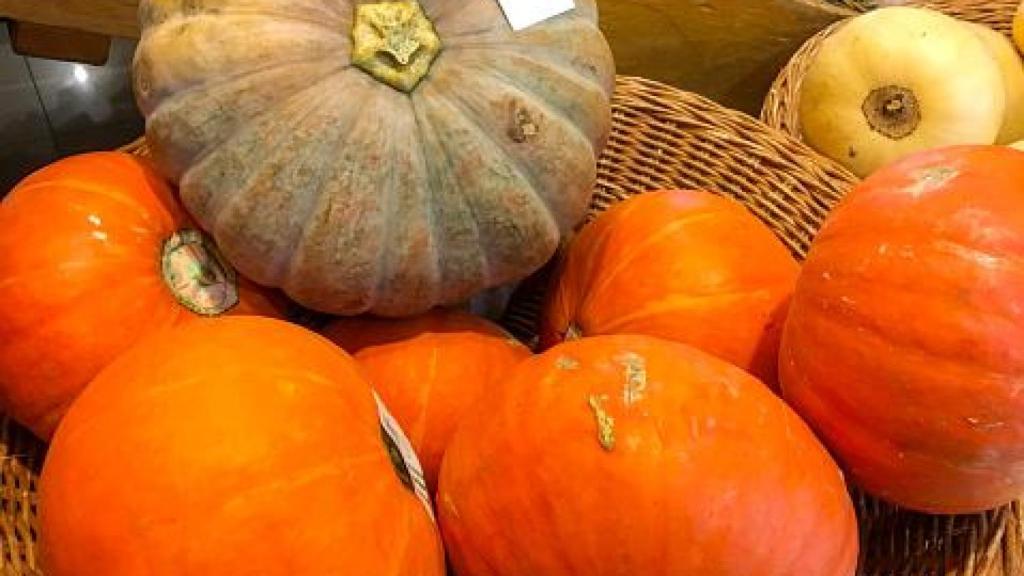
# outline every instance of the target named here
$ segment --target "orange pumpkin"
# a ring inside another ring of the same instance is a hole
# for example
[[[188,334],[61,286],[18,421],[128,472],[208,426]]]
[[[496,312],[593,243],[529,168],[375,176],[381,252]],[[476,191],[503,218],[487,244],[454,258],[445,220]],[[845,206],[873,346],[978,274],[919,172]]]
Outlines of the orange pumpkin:
[[[945,148],[913,156],[878,172],[855,189],[827,221],[810,252],[795,293],[781,351],[780,369],[784,395],[818,431],[856,482],[873,493],[904,506],[932,513],[968,513],[996,507],[1024,494],[1024,252],[1024,154],[1006,147]]]
[[[384,576],[444,576],[443,552],[425,497],[414,494],[415,462],[392,457],[396,445],[384,434],[371,388],[350,357],[311,332],[275,319],[240,317],[193,323],[165,332],[135,347],[104,370],[74,403],[55,436],[42,472],[39,504],[41,557],[46,576],[145,575],[152,576],[213,575],[314,576],[349,574]]]
[[[240,281],[218,254],[212,243],[192,226],[165,183],[143,162],[127,154],[106,152],[70,157],[39,171],[16,186],[0,206],[0,408],[44,439],[48,440],[70,402],[101,369],[141,338],[194,317],[236,313],[279,315],[282,304],[259,289]]]
[[[423,466],[428,485],[433,494],[444,451],[459,422],[478,400],[491,394],[514,367],[530,355],[529,350],[497,326],[483,319],[461,311],[438,309],[424,315],[406,320],[355,318],[338,320],[323,331],[327,337],[355,356],[394,417],[406,432]]]
[[[566,343],[519,365],[506,385],[495,391],[459,427],[444,459],[437,502],[439,517],[453,570],[460,576],[632,576],[656,574],[670,576],[853,576],[858,550],[856,515],[838,468],[805,424],[774,394],[748,374],[716,358],[685,345],[644,336],[604,336]]]
[[[776,236],[739,203],[718,195],[694,191],[660,191],[637,196],[615,206],[586,227],[571,246],[544,315],[541,344],[548,346],[568,338],[606,334],[643,334],[674,340],[702,349],[752,372],[771,386],[775,384],[778,349],[782,321],[800,267]]]

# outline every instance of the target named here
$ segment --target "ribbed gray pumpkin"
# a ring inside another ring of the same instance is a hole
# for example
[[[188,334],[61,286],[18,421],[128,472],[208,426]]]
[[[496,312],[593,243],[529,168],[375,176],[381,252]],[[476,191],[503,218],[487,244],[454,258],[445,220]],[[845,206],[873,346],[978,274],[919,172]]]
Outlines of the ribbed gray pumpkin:
[[[577,0],[577,9],[522,31],[512,31],[496,0],[406,0],[372,3],[353,0],[141,0],[140,13],[144,31],[135,60],[135,89],[157,165],[180,186],[182,199],[199,224],[213,235],[225,255],[241,272],[260,283],[281,288],[300,304],[328,313],[398,316],[420,312],[438,304],[456,304],[487,288],[519,279],[538,269],[554,253],[561,236],[582,220],[595,181],[596,159],[609,133],[614,66],[608,46],[598,28],[594,0]]]

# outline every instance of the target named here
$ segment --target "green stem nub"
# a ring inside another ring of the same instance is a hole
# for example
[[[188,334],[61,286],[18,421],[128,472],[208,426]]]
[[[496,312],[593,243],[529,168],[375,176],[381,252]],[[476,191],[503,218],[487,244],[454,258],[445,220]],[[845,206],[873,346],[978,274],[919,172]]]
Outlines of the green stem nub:
[[[221,315],[235,307],[239,301],[236,272],[224,259],[211,239],[200,231],[193,229],[183,229],[174,233],[164,242],[161,265],[164,282],[175,298],[181,305],[196,314],[209,317]]]
[[[356,5],[352,36],[353,42],[352,63],[378,80],[403,92],[411,92],[427,74],[442,47],[441,41],[432,23],[416,0],[397,0],[396,1]]]

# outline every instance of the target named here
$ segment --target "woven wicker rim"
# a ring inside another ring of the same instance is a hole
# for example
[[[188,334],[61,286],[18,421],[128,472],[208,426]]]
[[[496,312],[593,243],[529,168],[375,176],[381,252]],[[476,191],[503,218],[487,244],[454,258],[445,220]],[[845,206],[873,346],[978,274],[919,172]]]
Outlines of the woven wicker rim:
[[[599,163],[599,181],[591,212],[592,217],[623,198],[654,189],[693,188],[712,190],[740,200],[771,227],[797,256],[802,256],[828,211],[857,180],[845,169],[811,151],[797,141],[738,112],[727,110],[701,97],[651,81],[621,77],[613,104],[614,126],[609,144]],[[861,576],[921,575],[1016,576],[1024,573],[1020,552],[1024,520],[1020,504],[975,516],[925,516],[906,512],[855,492],[862,539]],[[0,438],[0,507],[0,567],[4,576],[40,575],[36,550],[36,480],[44,448],[13,423],[5,421]],[[543,273],[527,282],[516,298],[505,322],[510,329],[527,338],[532,337],[545,281]],[[143,141],[125,149],[140,155],[148,154]]]

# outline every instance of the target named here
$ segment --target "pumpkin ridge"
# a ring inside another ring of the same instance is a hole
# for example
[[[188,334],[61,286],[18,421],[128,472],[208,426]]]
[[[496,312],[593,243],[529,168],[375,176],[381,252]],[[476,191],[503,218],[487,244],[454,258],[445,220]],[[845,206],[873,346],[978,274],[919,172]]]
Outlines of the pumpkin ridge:
[[[271,160],[279,160],[282,154],[288,151],[279,145],[295,137],[295,128],[307,120],[317,112],[322,99],[327,101],[326,97],[314,97],[302,103],[304,110],[298,118],[291,125],[281,126],[277,133],[277,138],[267,138],[263,148],[272,150],[271,154],[264,157],[264,164],[271,167],[252,171],[243,183],[235,188],[232,194],[220,194],[220,199],[215,208],[210,209],[212,204],[207,204],[207,214],[212,215],[210,229],[219,233],[224,220],[230,211],[230,207],[241,199],[247,191],[252,191],[253,183],[261,176],[263,171],[271,169],[280,164],[276,164]],[[227,149],[227,144],[237,136],[250,134],[257,130],[256,121],[261,118],[269,118],[269,110],[240,127],[241,129],[220,145],[210,148],[211,152],[221,149]],[[210,157],[205,155],[193,164],[193,169],[188,172],[182,180],[182,187],[185,188],[189,173],[204,167]]]
[[[284,488],[290,488],[314,483],[324,479],[345,474],[345,470],[336,463],[315,465],[302,472],[293,471],[287,476],[267,478],[265,482],[248,485],[240,489],[232,490],[223,503],[223,508],[231,508],[251,496],[280,490]],[[345,458],[345,468],[361,464],[369,463],[370,459],[378,460],[379,456],[368,454],[363,457]],[[368,462],[363,462],[364,457]]]
[[[549,215],[553,213],[553,208],[545,197],[538,192],[538,184],[530,171],[525,168],[522,162],[513,155],[507,152],[505,144],[487,130],[480,121],[475,111],[468,106],[460,97],[451,98],[439,93],[439,98],[444,100],[455,108],[471,121],[467,124],[473,127],[474,131],[486,141],[492,144],[494,150],[507,158],[512,169],[527,186],[526,187],[537,200],[546,208],[545,212]]]
[[[431,165],[426,153],[426,145],[412,146],[419,155],[425,173],[420,175],[425,177],[422,184],[423,200],[429,208],[424,212],[428,222],[426,229],[429,235],[430,257],[432,274],[430,285],[430,301],[438,301],[440,297],[439,289],[440,281],[443,277],[437,222],[438,203],[432,186],[433,180]],[[421,120],[414,96],[406,99],[416,128],[415,141],[422,143],[430,142],[430,138],[427,134]]]
[[[536,87],[531,87],[525,84],[518,78],[512,76],[499,69],[487,66],[485,62],[470,60],[472,67],[496,80],[500,80],[523,94],[531,96],[533,101],[539,107],[548,111],[555,118],[570,126],[578,135],[581,140],[588,146],[594,163],[598,161],[597,154],[591,137],[585,133],[581,122],[577,122],[568,111],[559,106],[554,105],[537,93]],[[592,84],[606,98],[607,96],[598,82],[589,80],[583,75],[570,70],[565,70],[563,66],[549,65],[529,57],[520,55],[508,55],[509,60],[520,58],[537,64],[541,68],[547,68],[558,74],[560,82],[570,78],[583,79],[583,85]],[[472,55],[473,50],[463,50],[464,54]],[[591,119],[580,119],[584,121]]]
[[[335,116],[332,126],[335,132],[329,137],[325,137],[319,146],[309,146],[300,154],[292,158],[283,168],[288,169],[294,166],[305,166],[306,160],[322,152],[338,148],[338,142],[344,141],[346,133],[354,129],[362,115],[353,112],[340,116]],[[298,259],[293,257],[305,240],[306,227],[299,225],[293,238],[288,238],[287,247],[281,247],[282,253],[293,255],[290,259],[286,256],[281,262],[277,263],[272,273],[277,280],[292,277],[296,272],[294,267]],[[308,222],[321,204],[325,192],[330,170],[318,170],[316,183],[307,187],[305,191],[309,196],[308,203],[304,210],[295,212],[299,222]],[[223,214],[230,214],[232,203],[238,202],[246,192],[253,189],[252,183],[255,179],[249,179],[239,191],[230,197],[230,202],[224,204],[218,218]],[[289,127],[293,131],[312,118],[318,111],[318,107],[313,106],[309,112]],[[266,165],[275,166],[279,156],[273,155],[264,160]],[[314,125],[318,123],[319,119],[314,118]],[[292,206],[300,205],[293,201]]]
[[[211,144],[190,162],[191,167],[181,178],[181,196],[187,206],[191,207],[190,192],[193,180],[203,173],[220,154],[227,154],[231,149],[230,143],[255,134],[262,126],[259,121],[271,119],[272,110],[268,109],[242,124],[219,144]],[[203,221],[197,213],[196,217],[208,232],[215,231],[226,207],[243,193],[250,188],[260,175],[261,170],[254,170],[246,174],[245,180],[225,194],[216,194],[217,202],[208,202],[203,211],[209,220]],[[280,127],[267,133],[260,134],[264,149],[272,150],[264,160],[274,159],[284,152],[279,145],[290,136],[294,136],[293,131],[294,125]],[[297,98],[314,87],[310,86],[287,99],[282,106],[299,102],[306,110],[300,119],[296,121],[296,125],[316,112],[320,100],[327,97],[313,98],[307,101],[302,101]]]
[[[179,178],[179,182],[184,182],[188,174],[202,167],[217,150],[225,148],[233,141],[240,137],[256,130],[258,122],[271,117],[285,107],[318,88],[323,84],[352,68],[346,65],[332,68],[330,73],[305,86],[293,94],[285,95],[272,106],[268,106],[263,110],[252,116],[243,119],[234,130],[228,131],[219,139],[211,139],[200,152],[191,157],[187,163],[191,166]],[[170,98],[160,103],[159,107],[167,106],[169,102],[180,97],[184,98],[190,89],[187,89],[181,93],[176,93]],[[273,66],[260,71],[265,72],[281,67]],[[211,86],[197,85],[207,91]],[[239,75],[235,80],[243,78]],[[306,106],[312,106],[307,101]]]
[[[522,160],[507,150],[513,146],[500,139],[483,126],[475,110],[469,107],[459,95],[451,99],[441,93],[440,97],[458,109],[465,117],[470,119],[477,133],[493,144],[495,150],[508,159],[510,166],[526,183],[531,195],[536,198],[545,209],[544,214],[548,216],[549,223],[561,234],[562,224],[555,217],[556,212],[554,204],[541,191],[542,187],[531,170],[525,167]],[[516,92],[533,105],[547,112],[563,123],[571,127],[570,131],[576,135],[582,143],[586,144],[591,153],[591,157],[596,164],[597,159],[591,141],[573,121],[565,116],[563,112],[539,99],[536,94],[520,86],[518,82],[499,72],[492,70],[487,71],[480,69],[481,74],[493,75],[504,81],[511,93]],[[561,217],[566,217],[570,215],[557,214]],[[567,226],[575,225],[567,222]]]
[[[53,322],[61,321],[60,317],[56,317],[42,318],[29,325],[16,328],[5,326],[4,334],[25,338],[32,338],[50,328]],[[97,289],[76,293],[73,297],[62,302],[62,307],[86,310],[89,307],[83,304],[99,297],[107,298],[111,296],[107,290]],[[155,279],[146,279],[138,278],[137,283],[151,282],[157,289],[164,289]],[[122,284],[121,287],[128,287],[128,284]]]
[[[566,47],[553,42],[533,42],[515,36],[509,37],[491,38],[487,36],[479,37],[457,37],[449,41],[446,49],[450,52],[465,50],[491,50],[503,53],[504,57],[522,57],[537,61],[550,59],[550,63],[561,69],[569,70],[572,75],[577,75],[597,84],[606,95],[609,91],[607,86],[596,80],[592,80],[572,66],[575,59],[570,56]],[[590,36],[595,34],[593,24],[577,26],[567,26],[564,33]],[[593,45],[584,44],[583,48],[597,48],[603,44],[603,50],[610,50],[604,39],[594,36]],[[549,23],[548,27],[556,27],[558,23]],[[583,27],[582,31],[571,29]]]
[[[390,279],[393,265],[392,256],[394,250],[389,248],[393,243],[393,235],[394,223],[401,219],[396,217],[396,194],[394,185],[397,171],[392,169],[387,169],[386,184],[383,189],[391,192],[384,195],[384,205],[382,209],[383,235],[381,246],[381,252],[378,258],[378,264],[375,269],[377,274],[376,281],[372,283],[372,293],[369,298],[373,301],[377,301],[380,294],[384,293],[386,287],[382,285]],[[388,152],[382,156],[393,160],[395,155],[391,152],[396,146],[394,139],[389,137],[387,141]]]
[[[616,318],[604,325],[592,320],[588,334],[608,334],[620,332],[627,325],[652,316],[663,315],[679,308],[681,304],[697,303],[702,304],[715,301],[727,301],[743,300],[761,295],[770,295],[770,290],[766,287],[755,289],[726,293],[693,295],[687,294],[671,294],[657,300],[649,302],[626,315]]]
[[[883,327],[869,317],[853,308],[846,308],[842,318],[820,313],[829,310],[821,307],[821,298],[808,299],[808,304],[819,312],[819,317],[834,325],[838,325],[854,323],[863,330],[858,334],[860,338],[872,337],[878,342],[886,346],[899,348],[903,350],[903,358],[910,357],[915,355],[929,358],[939,363],[959,367],[974,368],[991,375],[1000,375],[991,368],[990,363],[969,354],[951,355],[910,342],[905,338],[896,338],[883,332]]]
[[[963,463],[963,458],[977,456],[976,450],[969,453],[960,452],[955,454],[949,453],[948,457],[940,457],[934,448],[922,443],[911,444],[906,438],[894,438],[869,420],[870,413],[858,409],[855,405],[845,401],[830,389],[819,387],[812,389],[802,383],[800,393],[802,398],[801,402],[803,406],[830,406],[829,410],[833,418],[838,418],[846,434],[854,434],[858,442],[868,441],[874,445],[884,446],[898,453],[912,455],[917,459],[924,460],[958,470],[993,471],[995,468]],[[817,427],[812,427],[816,434],[820,431]],[[843,460],[842,455],[837,454],[837,460]]]
[[[974,260],[997,261],[1002,265],[1007,265],[1018,270],[1024,267],[1024,255],[1012,253],[1001,253],[970,246],[962,240],[953,238],[940,238],[935,239],[932,245],[934,250],[956,256],[962,260]]]
[[[161,106],[187,97],[196,92],[203,94],[258,74],[302,64],[316,64],[320,62],[331,62],[340,60],[333,49],[315,55],[305,54],[288,59],[281,58],[271,63],[261,61],[256,63],[250,68],[237,69],[219,74],[212,81],[210,76],[195,78],[189,83],[176,84],[169,94],[152,95],[151,89],[145,88],[145,77],[139,70],[141,60],[137,57],[133,63],[133,86],[136,98],[143,113],[148,115]],[[352,66],[350,62],[342,61],[338,63],[341,68],[335,67],[325,71],[324,76],[331,76]],[[139,43],[139,55],[148,48],[146,35]],[[346,42],[338,40],[337,45],[343,51],[348,46]],[[301,91],[311,85],[307,83],[302,86]],[[288,95],[282,94],[282,99]]]
[[[30,339],[51,329],[55,323],[67,320],[66,316],[53,315],[47,318],[38,319],[36,323],[18,330],[5,329],[5,334],[19,336],[23,338]],[[75,310],[77,314],[88,314],[89,307],[78,303],[87,302],[96,298],[109,298],[113,295],[106,291],[98,295],[99,289],[79,293],[72,299],[60,304],[70,310]],[[174,324],[177,317],[185,310],[176,305],[163,307],[167,313],[167,317],[163,322],[158,314],[159,310],[154,310],[150,320],[147,332],[154,333]],[[72,394],[63,401],[40,408],[37,414],[26,413],[22,418],[26,420],[30,418],[34,420],[41,415],[48,413],[54,414],[53,410],[63,404],[73,406],[79,395]],[[166,289],[154,278],[144,280],[154,284],[154,290]],[[130,285],[122,283],[121,288],[127,289]],[[56,412],[56,414],[65,414],[65,412]],[[139,278],[140,283],[145,279]]]
[[[148,225],[152,226],[157,223],[153,221],[152,215],[146,210],[141,209],[138,204],[106,187],[81,180],[69,179],[62,179],[59,184],[60,188],[73,190],[101,196],[116,203],[121,206],[129,208],[139,216],[141,221]],[[51,182],[38,182],[29,184],[18,189],[19,195],[37,190],[43,190],[56,186]],[[173,216],[165,212],[166,218],[160,218],[159,224],[164,230],[177,228]],[[17,198],[13,194],[12,199]]]
[[[434,343],[430,362],[421,392],[420,402],[419,400],[420,410],[415,420],[418,425],[418,430],[415,429],[409,430],[410,437],[409,438],[415,446],[422,446],[425,439],[425,435],[429,424],[428,417],[431,405],[431,393],[437,381],[437,375],[441,351],[441,343]]]
[[[929,252],[948,255],[973,264],[970,254],[974,254],[985,260],[998,261],[1001,266],[1018,271],[1024,269],[1024,256],[1010,253],[1000,253],[971,247],[961,240],[947,236],[935,238],[931,244],[923,247]],[[852,272],[841,270],[830,269],[826,271],[832,281],[847,280],[862,280],[868,275],[863,272]],[[909,292],[911,288],[907,281],[897,284],[891,284],[892,279],[885,275],[870,278],[873,285],[889,284],[900,291]],[[900,249],[907,247],[915,247],[912,240],[898,242],[884,242],[877,246],[888,246],[886,254],[899,253]],[[836,235],[831,238],[856,239],[869,239],[874,241],[877,232],[867,231],[862,234],[853,234],[851,230],[844,230],[842,236]],[[920,250],[912,256],[900,258],[904,261],[919,257],[926,250]],[[831,254],[821,249],[822,243],[816,243],[816,254]],[[975,315],[987,312],[973,306]],[[890,239],[896,237],[889,232]],[[926,291],[920,288],[916,292]]]
[[[432,99],[431,94],[428,90],[420,90],[414,96],[414,109],[417,120],[417,124],[425,137],[424,142],[430,142],[435,145],[446,160],[444,169],[439,171],[436,163],[427,163],[430,184],[438,181],[438,175],[443,173],[446,180],[453,177],[448,167],[452,166],[452,158],[445,139],[440,136],[440,132],[434,125],[430,117],[423,112],[424,100],[436,99],[453,106],[438,90]],[[463,188],[458,186],[455,194],[451,194],[450,198],[457,198],[460,204],[466,208],[471,217],[473,227],[475,243],[483,248],[479,262],[480,268],[477,273],[481,274],[484,282],[490,284],[490,257],[489,252],[484,246],[475,209],[471,204],[465,194]],[[443,280],[447,276],[446,271],[447,267],[442,261],[442,252],[446,253],[450,251],[437,249],[439,278]],[[439,209],[440,203],[436,202],[431,185],[432,210],[432,215],[436,218],[436,214],[433,210]],[[442,235],[443,246],[448,246],[448,238]],[[451,294],[442,294],[442,298],[451,298]]]
[[[584,74],[561,61],[542,60],[533,52],[539,52],[550,58],[561,55],[561,51],[545,47],[532,46],[527,47],[509,44],[518,48],[518,52],[501,55],[509,61],[527,61],[539,68],[547,69],[555,73],[563,79],[571,79],[579,84],[590,85],[607,98],[607,92],[605,88],[599,81]],[[448,51],[454,54],[461,53],[468,56],[487,53],[499,54],[501,45],[475,44],[451,46]],[[504,79],[510,79],[509,75],[495,70],[488,70]],[[486,62],[478,62],[479,67],[484,67]],[[518,80],[514,78],[518,85]]]
[[[165,24],[177,19],[186,19],[199,16],[210,16],[219,14],[236,15],[245,15],[250,13],[271,18],[306,21],[327,26],[322,22],[317,20],[278,10],[281,5],[259,7],[251,6],[240,8],[225,3],[215,8],[218,12],[214,12],[203,6],[199,6],[199,11],[187,14],[180,7],[170,10],[161,17],[156,17],[151,3],[145,3],[140,13],[140,21],[144,31],[157,26]],[[327,7],[329,9],[321,11],[324,15],[332,14],[344,24],[345,14],[334,9],[334,4],[330,2],[319,2],[317,3],[306,3],[301,9],[308,10],[309,6]]]
[[[165,20],[164,24],[168,23],[173,19],[180,19],[185,21],[207,17],[219,17],[223,16],[238,17],[264,18],[272,20],[279,19],[302,24],[306,24],[332,32],[337,34],[339,29],[344,29],[350,22],[344,19],[340,13],[335,13],[336,22],[329,22],[303,16],[297,13],[290,14],[285,11],[276,11],[267,6],[259,8],[253,6],[241,7],[225,4],[217,8],[218,12],[202,12],[190,14],[182,14],[176,18]],[[323,5],[331,6],[329,2]]]
[[[321,61],[331,61],[331,56],[326,55],[321,58],[312,58],[288,60],[280,64],[267,65],[220,77],[213,81],[197,83],[180,88],[165,96],[152,98],[145,97],[136,92],[140,109],[147,114],[152,113],[158,108],[168,105],[173,105],[194,95],[207,96],[215,89],[228,87],[237,82],[257,75],[302,64],[315,64]],[[329,77],[351,68],[351,65],[337,65],[325,71],[324,76]],[[276,102],[274,106],[268,106],[267,109],[279,106],[294,94],[288,95],[282,94],[282,100]],[[295,93],[304,92],[312,86],[306,83]],[[150,105],[150,100],[156,101],[156,105]]]
[[[628,269],[636,259],[642,257],[647,251],[661,242],[671,240],[676,233],[695,222],[721,217],[724,211],[702,211],[695,214],[674,220],[667,224],[656,233],[639,242],[633,243],[628,251],[623,255],[616,258],[618,264],[606,272],[601,273],[602,281],[598,284],[587,290],[587,296],[580,301],[579,309],[583,310],[589,308],[594,300],[599,300],[607,289],[618,280],[618,276]],[[604,254],[593,256],[593,265],[598,265]],[[603,237],[611,234],[609,227],[601,230]],[[587,270],[586,277],[594,274],[594,267]],[[610,223],[610,228],[614,228],[614,223]]]

